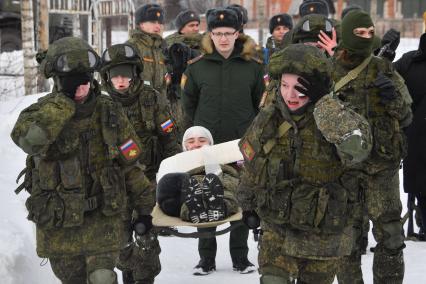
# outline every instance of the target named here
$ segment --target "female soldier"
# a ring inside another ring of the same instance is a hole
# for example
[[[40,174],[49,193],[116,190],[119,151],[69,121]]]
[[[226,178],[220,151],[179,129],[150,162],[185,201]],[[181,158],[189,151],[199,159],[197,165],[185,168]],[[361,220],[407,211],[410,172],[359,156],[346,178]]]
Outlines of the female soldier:
[[[345,108],[343,104],[332,95],[328,95],[331,85],[331,66],[326,57],[318,48],[301,44],[294,44],[273,55],[270,67],[271,75],[282,82],[276,93],[276,103],[266,107],[261,111],[240,142],[240,149],[245,159],[244,170],[237,192],[237,199],[243,209],[243,220],[250,227],[250,219],[260,216],[262,228],[264,232],[260,243],[259,262],[262,284],[273,283],[293,283],[293,279],[298,279],[298,283],[332,283],[336,272],[336,260],[340,257],[349,254],[352,246],[352,230],[347,217],[351,206],[355,206],[356,188],[352,188],[341,182],[346,166],[361,161],[369,155],[371,138],[368,123],[353,111]]]

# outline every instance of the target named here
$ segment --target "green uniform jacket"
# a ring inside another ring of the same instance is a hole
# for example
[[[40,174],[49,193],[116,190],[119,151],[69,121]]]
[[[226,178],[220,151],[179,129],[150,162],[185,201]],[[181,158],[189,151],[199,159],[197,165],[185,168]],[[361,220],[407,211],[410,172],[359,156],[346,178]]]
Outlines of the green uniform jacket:
[[[352,226],[347,218],[356,198],[356,188],[346,188],[340,180],[345,168],[339,158],[334,145],[326,141],[317,127],[312,114],[313,106],[310,106],[302,116],[290,115],[281,99],[277,104],[267,106],[261,111],[240,142],[240,148],[245,159],[244,168],[240,186],[237,191],[237,199],[243,210],[255,210],[260,216],[263,229],[271,232],[280,243],[279,249],[282,254],[297,257],[312,259],[321,259],[334,258],[350,254],[352,246]]]
[[[154,88],[160,92],[164,99],[166,98],[166,85],[165,76],[167,72],[167,68],[165,64],[165,58],[164,51],[167,47],[163,38],[159,35],[146,33],[138,29],[134,29],[131,33],[130,39],[127,41],[136,47],[142,60],[144,67],[142,78],[148,85],[147,81]]]
[[[406,155],[406,138],[403,129],[409,125],[412,119],[411,104],[411,98],[407,88],[402,78],[393,68],[390,62],[384,59],[373,56],[369,64],[360,73],[356,78],[345,85],[338,92],[338,97],[350,107],[366,118],[371,126],[373,135],[373,148],[369,157],[359,168],[370,174],[374,174],[384,170],[393,170],[398,168],[401,161]],[[379,72],[382,72],[392,80],[396,88],[397,94],[396,98],[385,104],[382,103],[380,96],[380,90],[373,85]],[[341,61],[333,58],[334,67],[333,80],[337,82],[356,66],[345,64]]]
[[[207,34],[203,39],[202,46],[206,55],[194,63],[188,66],[182,79],[183,96],[182,100],[185,113],[194,125],[201,125],[210,130],[216,143],[220,143],[238,138],[242,136],[258,112],[258,107],[264,88],[262,64],[253,59],[254,42],[243,35],[237,39],[234,51],[229,58],[225,59],[215,51],[213,43]]]
[[[60,93],[52,93],[42,98],[36,103],[22,111],[11,134],[13,141],[29,155],[27,159],[26,180],[31,179],[26,188],[30,195],[26,202],[26,206],[29,212],[28,219],[36,223],[37,245],[37,252],[40,257],[57,257],[94,254],[120,250],[127,243],[125,231],[131,210],[135,210],[139,215],[149,215],[155,203],[150,184],[138,162],[142,149],[138,138],[131,125],[120,106],[112,101],[110,97],[101,95],[95,90],[90,96],[89,101],[82,105],[76,105],[71,99]]]
[[[166,158],[181,152],[181,147],[178,143],[177,128],[176,122],[170,111],[169,106],[162,101],[158,99],[158,91],[149,86],[144,85],[140,82],[139,86],[134,89],[132,88],[129,95],[125,96],[114,92],[111,87],[107,88],[114,101],[120,102],[128,118],[140,139],[143,151],[140,158],[140,162],[147,167],[145,173],[150,180],[155,180],[155,175],[157,172],[161,161]]]

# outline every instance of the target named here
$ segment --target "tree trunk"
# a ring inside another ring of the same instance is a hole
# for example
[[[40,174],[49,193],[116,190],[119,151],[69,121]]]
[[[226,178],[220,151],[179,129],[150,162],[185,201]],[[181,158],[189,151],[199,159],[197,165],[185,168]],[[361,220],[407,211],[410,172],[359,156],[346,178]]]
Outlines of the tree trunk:
[[[21,19],[22,41],[23,50],[24,58],[24,75],[25,95],[33,94],[37,92],[37,80],[35,79],[37,75],[37,69],[35,60],[34,23],[33,8],[33,4],[32,0],[21,0]]]
[[[373,21],[373,23],[375,23],[377,18],[377,0],[371,0],[370,13],[371,17]]]
[[[39,49],[44,50],[48,50],[49,40],[49,22],[48,1],[46,0],[38,0],[39,10],[38,8],[39,14],[38,29]],[[37,72],[37,92],[43,92],[47,91],[49,87],[47,81],[41,73]]]

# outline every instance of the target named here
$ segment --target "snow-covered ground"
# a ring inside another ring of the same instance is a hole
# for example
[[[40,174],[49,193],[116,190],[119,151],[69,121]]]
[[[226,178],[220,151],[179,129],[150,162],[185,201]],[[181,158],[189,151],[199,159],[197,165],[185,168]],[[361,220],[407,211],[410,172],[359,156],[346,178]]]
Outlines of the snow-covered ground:
[[[42,94],[23,97],[11,93],[7,100],[0,98],[0,155],[1,159],[0,168],[0,182],[2,189],[0,196],[0,276],[1,284],[22,284],[26,283],[39,284],[55,284],[60,282],[54,278],[49,265],[35,255],[35,244],[34,227],[32,223],[26,220],[26,210],[24,205],[27,193],[23,192],[17,196],[12,192],[16,187],[15,178],[24,166],[25,156],[23,152],[13,144],[10,138],[10,132],[21,110],[37,100]],[[228,235],[218,237],[218,251],[216,260],[217,272],[204,277],[197,277],[192,275],[192,269],[198,261],[197,241],[192,239],[182,239],[175,237],[159,237],[162,249],[161,258],[163,270],[156,279],[156,283],[165,284],[188,284],[209,283],[213,284],[224,283],[246,284],[259,283],[259,275],[256,273],[241,275],[232,271],[232,264],[229,254]],[[411,284],[426,283],[422,275],[426,267],[424,260],[426,255],[426,243],[407,241],[405,252],[406,273],[404,283]],[[372,283],[372,253],[368,252],[363,258],[364,283]],[[417,48],[418,39],[402,39],[397,58],[403,53]],[[249,259],[257,265],[257,245],[250,234],[249,243]],[[406,195],[401,192],[401,197],[405,211]],[[374,246],[374,239],[370,234],[370,246]]]

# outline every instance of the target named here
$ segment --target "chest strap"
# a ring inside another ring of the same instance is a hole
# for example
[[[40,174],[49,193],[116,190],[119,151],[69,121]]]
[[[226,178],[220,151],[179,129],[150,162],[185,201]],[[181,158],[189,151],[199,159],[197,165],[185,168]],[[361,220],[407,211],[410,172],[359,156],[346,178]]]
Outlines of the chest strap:
[[[362,63],[350,71],[349,71],[347,75],[343,77],[336,83],[334,87],[334,91],[335,93],[348,83],[358,77],[358,76],[366,67],[370,62],[373,56],[371,55],[365,59],[364,60]]]

